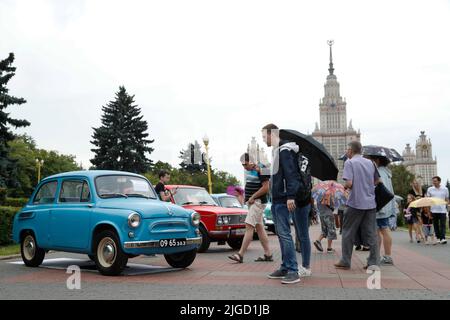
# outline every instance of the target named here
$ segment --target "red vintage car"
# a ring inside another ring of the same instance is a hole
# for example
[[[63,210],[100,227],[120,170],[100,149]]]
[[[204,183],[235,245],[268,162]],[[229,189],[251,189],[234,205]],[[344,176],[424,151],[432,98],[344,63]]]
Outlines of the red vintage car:
[[[201,222],[199,228],[202,237],[202,241],[197,252],[204,252],[208,250],[211,242],[218,242],[218,244],[227,244],[234,249],[240,249],[245,231],[245,219],[247,214],[247,210],[242,208],[225,208],[218,206],[214,200],[204,188],[195,186],[183,185],[166,185],[167,190],[177,189],[176,195],[172,196],[172,202],[185,208],[194,210],[201,215]]]

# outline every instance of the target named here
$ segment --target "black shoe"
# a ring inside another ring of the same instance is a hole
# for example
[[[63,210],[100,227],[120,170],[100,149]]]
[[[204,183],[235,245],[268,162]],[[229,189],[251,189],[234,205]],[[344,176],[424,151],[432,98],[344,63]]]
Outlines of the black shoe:
[[[357,251],[361,251],[362,247],[359,245],[355,247],[356,252]]]
[[[292,284],[300,282],[300,275],[299,277],[298,273],[289,273],[282,279],[281,283],[284,284]]]
[[[285,271],[277,270],[268,275],[268,278],[271,279],[283,279],[287,274],[287,272]]]
[[[315,240],[317,241],[313,241],[315,242],[313,243],[317,250],[321,252],[323,252],[323,248],[320,241],[319,240]]]

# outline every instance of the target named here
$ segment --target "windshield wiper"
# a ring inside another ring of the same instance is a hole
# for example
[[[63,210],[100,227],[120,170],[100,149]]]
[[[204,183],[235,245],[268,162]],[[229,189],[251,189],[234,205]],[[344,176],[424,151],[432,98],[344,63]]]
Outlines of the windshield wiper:
[[[194,203],[190,201],[186,202],[185,202],[180,205],[189,205]]]
[[[149,199],[151,198],[142,194],[136,193],[127,193],[126,196],[131,197],[140,197],[144,198]]]
[[[122,197],[127,198],[129,197],[125,194],[121,193],[107,193],[99,195],[102,197],[109,197],[107,198],[116,197]]]
[[[208,201],[200,201],[199,204],[202,205],[206,205],[204,204],[211,205],[215,206],[216,204],[209,203]]]

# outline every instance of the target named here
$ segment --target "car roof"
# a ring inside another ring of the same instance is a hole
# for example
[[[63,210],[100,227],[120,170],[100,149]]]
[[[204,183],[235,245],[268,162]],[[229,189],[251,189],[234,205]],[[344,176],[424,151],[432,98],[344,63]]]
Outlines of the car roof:
[[[173,188],[179,187],[180,188],[189,188],[202,189],[206,189],[204,188],[199,186],[187,185],[165,185],[165,187],[170,189]]]
[[[45,178],[44,180],[66,177],[78,177],[76,176],[83,177],[95,177],[105,175],[124,175],[137,176],[142,177],[142,176],[134,173],[122,171],[106,170],[82,170],[78,171],[73,171],[56,174]]]
[[[227,194],[228,193],[220,193],[216,194],[211,194],[211,196],[218,197],[235,197],[235,196]]]

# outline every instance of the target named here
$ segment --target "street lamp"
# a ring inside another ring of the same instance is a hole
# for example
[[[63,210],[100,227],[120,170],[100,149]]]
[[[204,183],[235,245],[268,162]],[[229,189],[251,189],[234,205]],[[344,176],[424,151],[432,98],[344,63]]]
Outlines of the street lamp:
[[[209,193],[212,194],[212,185],[211,174],[209,157],[208,148],[209,143],[209,139],[207,135],[206,134],[203,138],[203,142],[205,146],[206,154],[207,173],[208,177],[208,185]]]
[[[41,178],[41,169],[44,163],[44,160],[35,159],[37,168],[38,176],[38,183],[40,182]]]

